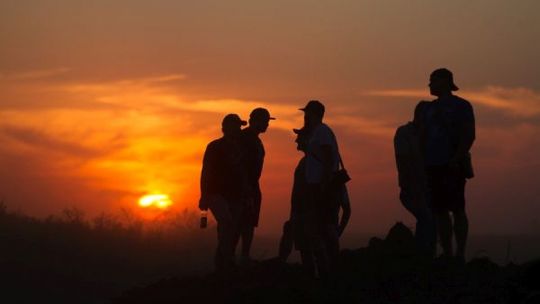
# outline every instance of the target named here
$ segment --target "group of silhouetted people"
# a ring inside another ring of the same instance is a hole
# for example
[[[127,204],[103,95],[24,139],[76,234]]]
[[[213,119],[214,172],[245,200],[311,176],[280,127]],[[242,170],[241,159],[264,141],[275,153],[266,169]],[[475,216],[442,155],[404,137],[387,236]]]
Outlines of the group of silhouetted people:
[[[404,207],[413,214],[417,221],[415,235],[419,249],[430,258],[436,255],[437,234],[443,251],[442,257],[448,259],[454,258],[461,262],[465,262],[465,253],[468,231],[468,221],[465,210],[465,188],[466,180],[474,176],[471,159],[470,149],[475,139],[475,120],[472,106],[468,101],[453,94],[458,88],[454,82],[453,75],[448,69],[442,68],[431,72],[429,84],[430,94],[437,97],[434,101],[420,101],[415,109],[413,121],[398,128],[394,138],[395,153],[399,177],[400,199]],[[454,235],[457,248],[453,250],[453,239]]]
[[[223,137],[213,141],[207,146],[204,156],[201,178],[201,198],[199,204],[201,210],[210,209],[217,221],[218,237],[218,246],[215,257],[215,265],[217,270],[226,270],[232,268],[235,264],[235,250],[238,243],[242,241],[242,263],[250,263],[250,251],[255,229],[258,225],[262,197],[259,185],[259,179],[262,173],[265,151],[259,135],[267,130],[270,120],[274,119],[265,108],[257,108],[250,113],[249,126],[243,129],[241,127],[248,124],[236,114],[229,114],[225,116],[222,122]]]
[[[475,138],[475,127],[473,109],[469,102],[451,93],[458,89],[454,82],[452,73],[446,69],[438,69],[431,74],[429,86],[431,94],[437,97],[434,101],[421,101],[415,108],[413,121],[398,128],[394,139],[395,153],[399,175],[400,199],[405,208],[413,214],[417,221],[415,235],[420,254],[432,258],[436,255],[437,234],[445,257],[455,257],[464,261],[468,229],[468,223],[465,211],[465,180],[474,176],[469,151]],[[294,172],[290,217],[284,225],[279,247],[279,259],[285,262],[294,248],[299,251],[303,266],[309,274],[323,278],[330,277],[337,263],[339,254],[339,239],[348,223],[351,213],[350,203],[346,184],[350,178],[343,164],[335,134],[329,126],[323,122],[325,107],[320,101],[311,100],[301,110],[304,114],[304,125],[299,129],[292,130],[296,135],[296,147],[302,154]],[[213,141],[207,146],[204,156],[201,178],[201,198],[199,204],[201,210],[211,210],[217,222],[218,242],[215,257],[215,266],[218,271],[230,270],[236,266],[235,249],[241,241],[240,264],[249,264],[253,262],[249,254],[255,229],[258,225],[262,198],[259,182],[263,168],[265,150],[259,135],[267,130],[270,120],[274,119],[265,108],[256,108],[250,114],[249,125],[236,114],[227,114],[222,121],[223,137]],[[453,250],[452,234],[456,237],[457,251]]]

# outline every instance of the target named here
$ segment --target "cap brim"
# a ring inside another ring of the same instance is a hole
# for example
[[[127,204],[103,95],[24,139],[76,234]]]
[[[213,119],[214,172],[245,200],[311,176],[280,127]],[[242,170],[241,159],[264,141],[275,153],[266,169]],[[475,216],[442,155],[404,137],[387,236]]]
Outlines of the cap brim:
[[[304,108],[300,108],[297,110],[304,111],[305,113],[306,109],[305,106]]]
[[[247,122],[245,121],[240,121],[240,125],[243,126],[247,125]]]
[[[276,118],[274,117],[269,117],[269,120],[276,120]]]
[[[455,84],[452,84],[451,89],[453,91],[458,91],[459,90],[459,86],[458,88]]]

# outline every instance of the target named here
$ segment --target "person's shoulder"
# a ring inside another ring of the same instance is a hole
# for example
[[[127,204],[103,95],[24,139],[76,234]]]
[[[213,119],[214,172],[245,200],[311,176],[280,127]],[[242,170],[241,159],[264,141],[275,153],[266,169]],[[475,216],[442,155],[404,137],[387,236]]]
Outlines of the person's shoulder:
[[[411,133],[413,126],[411,122],[409,122],[407,123],[402,125],[397,128],[395,134],[394,138],[397,138],[402,137],[410,133]]]
[[[396,134],[406,132],[410,127],[410,122],[405,124],[404,124],[398,127],[397,126],[396,133]]]
[[[316,128],[315,132],[325,133],[334,134],[333,130],[327,124],[323,123],[322,123]]]
[[[246,128],[245,128],[241,130],[239,139],[241,143],[245,143],[244,144],[249,141],[250,133],[248,129]]]
[[[247,128],[246,128],[241,131],[241,135],[240,140],[241,144],[245,146],[252,146],[257,144],[261,141],[259,137],[257,135]]]
[[[465,108],[472,108],[472,104],[467,100],[466,99],[456,95],[453,95],[453,99],[457,102],[460,107]]]
[[[222,138],[218,138],[218,139],[213,140],[209,143],[208,144],[206,149],[208,150],[215,149],[221,145],[223,141]]]

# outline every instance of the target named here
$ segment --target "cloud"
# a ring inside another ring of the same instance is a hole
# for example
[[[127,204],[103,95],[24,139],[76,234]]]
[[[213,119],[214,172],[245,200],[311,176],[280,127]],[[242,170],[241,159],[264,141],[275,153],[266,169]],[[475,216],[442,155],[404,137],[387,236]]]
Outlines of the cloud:
[[[158,89],[158,85],[186,79],[188,77],[184,74],[175,73],[173,74],[167,74],[148,77],[123,79],[105,82],[96,82],[80,83],[60,85],[58,89],[70,92],[99,92],[103,93],[106,92],[123,91],[127,89],[133,89],[137,91],[145,90]]]
[[[62,153],[77,157],[83,157],[98,156],[103,152],[98,149],[86,147],[69,141],[65,141],[49,135],[43,132],[34,129],[16,126],[0,126],[0,133],[6,137],[15,141],[35,148],[49,150],[49,151]]]
[[[64,74],[72,70],[71,68],[63,67],[59,67],[61,68],[43,69],[33,70],[20,72],[10,73],[0,73],[0,80],[31,80],[47,78],[59,75]]]
[[[474,104],[478,104],[490,108],[502,111],[508,114],[519,117],[528,119],[533,118],[540,118],[540,93],[528,88],[516,87],[518,88],[511,88],[496,86],[488,86],[483,88],[465,92],[460,95],[472,102]],[[367,92],[366,95],[388,97],[407,97],[431,100],[434,97],[430,97],[428,93],[425,89],[400,89],[398,90],[380,90]]]

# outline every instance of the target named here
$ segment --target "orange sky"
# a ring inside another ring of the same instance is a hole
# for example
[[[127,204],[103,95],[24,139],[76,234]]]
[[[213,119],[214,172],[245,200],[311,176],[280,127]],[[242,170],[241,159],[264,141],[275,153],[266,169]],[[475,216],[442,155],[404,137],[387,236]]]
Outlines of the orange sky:
[[[220,120],[227,112],[235,112],[246,118],[253,107],[265,106],[278,118],[262,136],[267,152],[262,181],[264,199],[260,232],[277,234],[288,213],[293,169],[300,155],[295,149],[292,128],[302,125],[302,115],[297,109],[310,99],[318,98],[327,105],[327,122],[335,129],[344,158],[353,179],[349,187],[354,206],[350,232],[381,232],[398,219],[411,225],[413,219],[400,207],[391,138],[396,127],[410,119],[416,101],[429,98],[426,84],[430,71],[443,65],[453,70],[462,96],[472,101],[477,117],[478,138],[472,151],[477,177],[468,184],[468,208],[474,233],[528,233],[540,231],[539,182],[540,126],[540,24],[535,15],[540,9],[537,1],[508,2],[504,1],[455,1],[443,4],[421,1],[270,1],[264,3],[249,1],[151,1],[94,1],[90,3],[60,1],[3,1],[0,6],[0,196],[11,209],[42,216],[76,205],[92,215],[102,211],[115,212],[122,207],[137,208],[137,200],[146,193],[169,194],[176,208],[196,208],[201,159],[206,143],[220,135]]]

